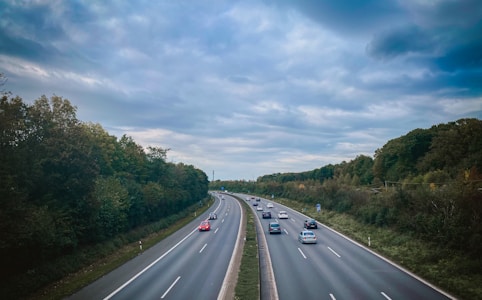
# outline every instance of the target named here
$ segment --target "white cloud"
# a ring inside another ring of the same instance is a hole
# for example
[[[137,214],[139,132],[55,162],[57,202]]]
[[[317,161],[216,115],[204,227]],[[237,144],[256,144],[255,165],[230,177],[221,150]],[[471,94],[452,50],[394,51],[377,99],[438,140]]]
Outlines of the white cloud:
[[[0,69],[10,79],[4,87],[14,93],[30,99],[49,93],[66,97],[76,106],[83,121],[98,122],[116,136],[126,134],[143,146],[169,147],[168,160],[190,164],[202,169],[210,178],[213,169],[218,179],[250,179],[277,172],[304,172],[330,163],[352,160],[359,154],[372,155],[384,143],[417,128],[430,128],[433,125],[466,117],[482,118],[482,98],[475,74],[458,60],[442,61],[446,48],[470,47],[470,39],[455,39],[477,29],[469,26],[480,19],[474,11],[464,22],[463,14],[445,15],[457,2],[435,1],[430,13],[425,2],[371,2],[367,7],[354,3],[361,11],[347,10],[338,2],[313,2],[311,6],[296,1],[283,3],[267,1],[216,2],[150,1],[136,4],[118,1],[86,2],[44,1],[41,11],[29,1],[20,8],[10,2],[0,21]],[[399,28],[418,26],[416,31],[433,37],[434,44],[412,55],[414,41],[398,40],[406,49],[387,38],[398,37],[391,31]],[[389,37],[377,40],[381,57],[390,57],[382,61],[368,55],[367,47],[374,37]],[[447,31],[423,31],[446,27]],[[437,13],[451,18],[446,20],[437,17]]]
[[[460,98],[452,99],[447,99],[438,101],[438,105],[442,106],[443,111],[449,114],[453,115],[457,118],[465,115],[471,115],[479,113],[482,109],[482,97],[478,97],[476,98],[464,99]]]

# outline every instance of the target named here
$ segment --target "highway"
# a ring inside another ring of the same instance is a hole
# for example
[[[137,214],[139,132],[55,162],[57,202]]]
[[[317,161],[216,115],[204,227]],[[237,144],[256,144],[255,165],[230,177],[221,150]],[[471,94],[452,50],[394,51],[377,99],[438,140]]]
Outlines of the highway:
[[[253,200],[247,201],[259,218],[265,233],[278,293],[279,299],[383,299],[451,299],[450,295],[438,290],[409,274],[371,251],[318,223],[318,229],[313,229],[317,237],[317,244],[301,244],[297,239],[299,232],[303,230],[304,215],[267,199],[261,198],[260,204],[264,209],[272,212],[273,219],[262,219],[260,211],[256,211],[252,204]],[[282,234],[270,235],[267,229],[269,221],[275,221],[280,210],[288,211],[289,219],[276,220],[281,224]],[[269,209],[265,208],[268,202],[274,203],[274,208]],[[240,194],[241,199],[246,199],[247,195]]]
[[[155,246],[145,251],[132,260],[69,297],[68,299],[216,299],[224,292],[223,285],[234,251],[240,227],[242,214],[241,207],[237,200],[227,195],[221,201],[221,195],[218,195],[216,201],[207,212],[199,216],[195,220]],[[211,221],[211,231],[199,232],[197,228],[201,221],[208,218],[208,213],[213,211],[217,213],[218,219]]]

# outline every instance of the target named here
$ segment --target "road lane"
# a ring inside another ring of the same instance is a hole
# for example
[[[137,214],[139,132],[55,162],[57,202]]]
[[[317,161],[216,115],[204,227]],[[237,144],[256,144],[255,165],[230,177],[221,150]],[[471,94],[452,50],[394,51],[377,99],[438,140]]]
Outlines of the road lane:
[[[261,219],[267,239],[268,247],[275,274],[279,299],[318,299],[322,298],[335,299],[450,299],[449,295],[440,292],[409,274],[391,264],[335,232],[323,226],[313,230],[319,239],[317,244],[302,244],[297,241],[297,234],[303,230],[303,221],[307,218],[301,214],[270,200],[261,198],[260,205],[266,208],[268,202],[274,203],[274,208],[270,209],[274,217],[281,210],[288,211],[289,219],[278,220],[281,225],[283,232],[280,236],[269,235],[266,228],[269,220]],[[253,211],[261,218],[261,212]],[[252,201],[248,201],[249,202],[252,208]]]
[[[221,289],[234,249],[238,236],[241,214],[241,207],[234,198],[225,196],[225,200],[217,200],[211,209],[188,225],[154,247],[149,249],[125,265],[112,272],[73,295],[69,299],[193,299],[216,299]],[[202,219],[207,219],[208,213],[216,209],[218,220],[211,220],[211,231],[203,232],[198,232],[197,227]],[[128,265],[133,269],[124,267]]]

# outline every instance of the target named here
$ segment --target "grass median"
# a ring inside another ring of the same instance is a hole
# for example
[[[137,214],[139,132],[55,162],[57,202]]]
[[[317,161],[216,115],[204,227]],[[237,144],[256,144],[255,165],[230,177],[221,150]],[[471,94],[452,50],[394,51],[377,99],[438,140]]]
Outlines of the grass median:
[[[260,289],[258,244],[256,230],[255,216],[251,209],[247,205],[244,201],[238,198],[239,201],[243,203],[243,209],[244,209],[247,221],[246,232],[246,238],[244,246],[240,269],[239,271],[237,284],[235,290],[235,299],[240,300],[252,300],[260,298]]]

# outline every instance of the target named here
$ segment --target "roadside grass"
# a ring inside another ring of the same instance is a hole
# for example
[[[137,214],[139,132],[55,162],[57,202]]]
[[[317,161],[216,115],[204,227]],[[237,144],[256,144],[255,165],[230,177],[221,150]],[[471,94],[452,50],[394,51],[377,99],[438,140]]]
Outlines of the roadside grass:
[[[464,253],[445,249],[436,245],[414,238],[407,234],[402,234],[387,228],[382,228],[360,223],[351,216],[324,210],[317,212],[315,207],[308,207],[303,203],[286,199],[276,199],[280,203],[286,205],[315,219],[389,259],[404,268],[443,290],[460,299],[482,299],[482,257],[475,259],[471,259]],[[370,247],[368,244],[370,237]]]
[[[238,276],[238,279],[235,290],[235,299],[240,300],[246,299],[251,300],[260,298],[260,289],[258,243],[256,233],[256,226],[254,218],[256,217],[244,201],[238,198],[239,201],[243,203],[243,208],[247,217],[246,238],[242,256],[241,264]]]
[[[303,203],[286,199],[276,199],[276,201],[303,213],[336,230],[371,249],[449,293],[461,299],[482,299],[482,258],[475,260],[469,260],[464,254],[446,250],[386,228],[380,228],[360,223],[350,216],[324,210],[317,212],[314,207],[308,207]],[[117,239],[109,242],[110,253],[106,256],[102,251],[98,251],[98,258],[91,264],[40,291],[29,299],[61,299],[73,293],[136,256],[139,252],[139,246],[137,242],[124,243],[121,247],[123,240],[132,240],[132,237]],[[235,299],[260,299],[260,289],[258,245],[256,235],[255,216],[245,202],[240,199],[247,216],[246,239],[235,291]],[[144,249],[149,248],[187,224],[194,219],[195,215],[191,214],[162,229],[156,230],[150,234],[150,229],[142,229],[143,235],[142,239]],[[211,205],[207,205],[197,209],[198,214],[207,210]],[[82,255],[95,255],[97,251],[93,250]],[[370,246],[368,246],[368,237],[370,237]]]
[[[59,260],[54,267],[62,268],[62,264],[66,264],[75,259],[85,261],[85,256],[89,256],[91,263],[70,274],[58,281],[53,283],[31,295],[28,299],[37,299],[41,300],[62,299],[74,293],[78,290],[113,270],[135,257],[139,254],[140,250],[138,241],[142,240],[143,252],[186,225],[211,207],[213,201],[209,200],[207,205],[200,207],[192,207],[186,210],[184,217],[177,217],[176,220],[164,219],[107,242],[102,245],[89,249],[85,249],[74,257],[64,261]]]

